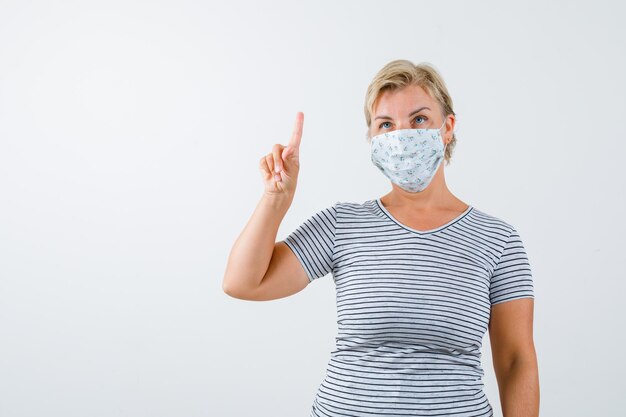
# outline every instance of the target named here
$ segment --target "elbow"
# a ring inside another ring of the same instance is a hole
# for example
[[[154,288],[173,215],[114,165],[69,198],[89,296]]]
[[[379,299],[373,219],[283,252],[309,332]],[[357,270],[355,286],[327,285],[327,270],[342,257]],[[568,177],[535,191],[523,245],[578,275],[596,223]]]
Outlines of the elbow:
[[[228,274],[225,274],[223,278],[222,285],[222,291],[226,294],[230,296],[233,296],[234,286],[232,281],[233,280],[228,278]]]
[[[239,298],[236,295],[236,289],[234,285],[225,277],[223,280],[222,285],[222,290],[225,294],[235,298]]]
[[[222,284],[222,289],[224,293],[233,298],[244,300],[247,300],[246,291],[242,290],[241,286],[237,285],[231,281],[225,278]]]
[[[233,274],[228,265],[227,266],[223,274],[222,285],[222,291],[227,295],[233,297],[237,287],[238,282],[233,275]]]
[[[230,295],[230,289],[229,285],[228,285],[226,280],[224,279],[222,283],[222,289],[225,294]]]

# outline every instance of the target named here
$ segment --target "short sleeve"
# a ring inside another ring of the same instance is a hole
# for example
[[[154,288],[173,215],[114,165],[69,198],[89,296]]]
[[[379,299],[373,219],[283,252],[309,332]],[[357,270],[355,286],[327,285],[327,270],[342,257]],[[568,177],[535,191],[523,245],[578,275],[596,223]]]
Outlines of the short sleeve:
[[[533,278],[527,254],[520,236],[516,229],[512,227],[512,230],[506,242],[502,253],[497,263],[490,280],[490,299],[491,305],[522,298],[534,298]]]
[[[336,207],[338,203],[336,203],[332,206],[324,209],[314,214],[306,220],[283,240],[294,253],[305,270],[310,282],[327,274],[332,270],[334,263],[334,258],[335,232],[337,217]]]

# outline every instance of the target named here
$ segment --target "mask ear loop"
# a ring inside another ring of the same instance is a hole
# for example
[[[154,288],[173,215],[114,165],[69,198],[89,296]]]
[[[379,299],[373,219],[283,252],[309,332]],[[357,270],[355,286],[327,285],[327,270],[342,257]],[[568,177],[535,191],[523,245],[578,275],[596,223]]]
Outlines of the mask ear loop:
[[[440,131],[445,125],[446,121],[445,117],[443,123],[441,126],[438,130]],[[444,149],[443,151],[445,156],[445,150],[447,146],[447,143],[444,142]],[[443,140],[443,135],[442,138]],[[441,132],[440,133],[441,135]]]

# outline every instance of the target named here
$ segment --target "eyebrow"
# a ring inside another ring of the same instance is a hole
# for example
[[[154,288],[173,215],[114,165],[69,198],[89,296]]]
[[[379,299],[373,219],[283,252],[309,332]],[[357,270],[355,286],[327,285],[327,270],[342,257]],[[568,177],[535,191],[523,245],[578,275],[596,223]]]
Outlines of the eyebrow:
[[[413,111],[409,114],[409,117],[425,109],[432,110],[428,107],[425,106]],[[381,119],[385,119],[392,120],[392,118],[388,116],[384,115],[378,115],[380,116],[376,116],[374,120]]]

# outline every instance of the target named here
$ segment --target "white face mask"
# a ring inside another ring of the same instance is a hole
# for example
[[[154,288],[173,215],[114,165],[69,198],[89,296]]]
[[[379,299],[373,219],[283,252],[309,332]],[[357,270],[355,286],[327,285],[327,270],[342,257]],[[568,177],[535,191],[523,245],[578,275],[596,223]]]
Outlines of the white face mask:
[[[444,158],[445,150],[440,130],[445,125],[445,121],[439,129],[402,129],[380,134],[371,138],[371,159],[375,166],[394,183],[409,192],[419,192],[423,190],[429,185],[441,162]]]

